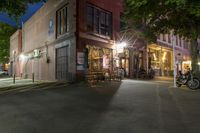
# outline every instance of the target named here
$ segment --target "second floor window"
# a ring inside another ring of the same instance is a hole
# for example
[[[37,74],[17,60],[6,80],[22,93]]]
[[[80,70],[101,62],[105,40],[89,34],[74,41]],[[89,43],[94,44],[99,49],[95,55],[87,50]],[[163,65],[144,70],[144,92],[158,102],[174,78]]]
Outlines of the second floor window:
[[[166,42],[166,34],[163,34],[163,41]]]
[[[87,6],[87,31],[102,35],[111,37],[112,31],[112,17],[111,13],[99,8],[89,4]]]
[[[179,41],[180,41],[179,44],[181,48],[182,46],[182,40],[181,37]]]
[[[57,31],[56,34],[57,32],[57,37],[67,32],[68,32],[68,14],[67,16],[68,13],[67,8],[67,4],[66,6],[57,11],[56,13],[57,27],[56,26]]]
[[[189,49],[189,41],[184,40],[183,43],[183,48],[188,49]]]
[[[171,43],[171,34],[168,34],[168,43]]]
[[[176,46],[180,45],[179,44],[179,38],[180,37],[176,36]]]

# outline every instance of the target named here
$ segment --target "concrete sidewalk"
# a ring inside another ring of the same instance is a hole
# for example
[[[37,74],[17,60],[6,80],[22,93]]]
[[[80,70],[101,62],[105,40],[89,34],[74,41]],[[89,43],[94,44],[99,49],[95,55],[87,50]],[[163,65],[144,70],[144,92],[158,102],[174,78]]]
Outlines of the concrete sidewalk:
[[[15,83],[13,83],[13,78],[0,78],[0,94],[9,93],[7,92],[22,91],[26,91],[34,89],[44,89],[48,88],[47,89],[52,86],[59,86],[63,85],[62,86],[66,85],[66,83],[56,82],[45,81],[37,80],[33,82],[31,79],[26,79],[16,78]]]
[[[157,80],[166,81],[173,81],[173,77],[160,76],[157,76],[153,79]]]
[[[17,78],[15,79],[15,83],[13,82],[13,78],[0,78],[0,88],[12,86],[27,85],[31,84],[35,84],[40,83],[40,81],[36,81],[33,83],[31,79],[23,79]]]

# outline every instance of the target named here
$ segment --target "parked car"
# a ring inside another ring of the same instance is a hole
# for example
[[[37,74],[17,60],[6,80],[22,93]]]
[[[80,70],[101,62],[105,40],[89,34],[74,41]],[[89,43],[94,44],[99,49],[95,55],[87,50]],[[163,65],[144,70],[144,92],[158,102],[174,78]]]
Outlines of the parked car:
[[[0,71],[0,75],[8,75],[8,71],[6,70],[2,70],[4,71]]]

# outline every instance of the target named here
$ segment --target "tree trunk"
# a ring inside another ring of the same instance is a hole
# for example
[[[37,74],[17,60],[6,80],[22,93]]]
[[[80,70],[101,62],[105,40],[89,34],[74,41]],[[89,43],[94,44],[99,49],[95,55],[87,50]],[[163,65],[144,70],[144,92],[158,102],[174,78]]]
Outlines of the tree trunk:
[[[197,39],[193,39],[191,42],[191,51],[192,65],[192,69],[194,72],[198,72],[198,44]]]

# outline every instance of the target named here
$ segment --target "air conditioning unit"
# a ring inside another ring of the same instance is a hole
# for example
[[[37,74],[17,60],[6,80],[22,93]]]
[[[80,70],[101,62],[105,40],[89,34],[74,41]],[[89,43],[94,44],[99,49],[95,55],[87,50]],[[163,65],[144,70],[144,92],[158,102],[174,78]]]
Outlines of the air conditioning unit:
[[[33,57],[36,58],[37,58],[41,56],[41,51],[39,49],[35,49],[33,52]]]

